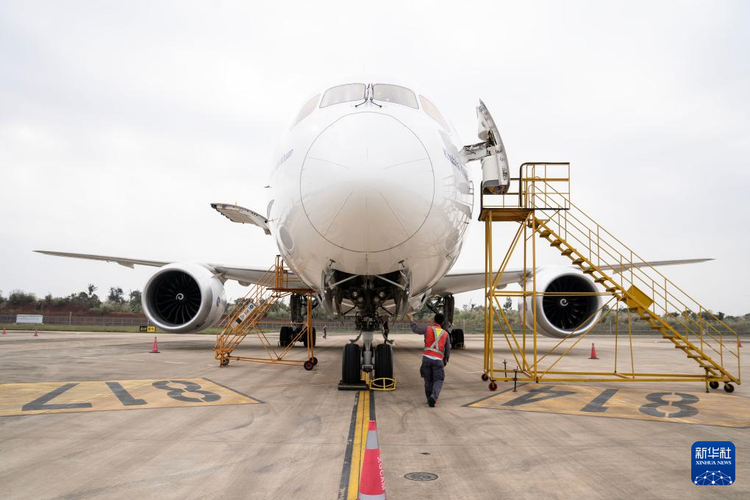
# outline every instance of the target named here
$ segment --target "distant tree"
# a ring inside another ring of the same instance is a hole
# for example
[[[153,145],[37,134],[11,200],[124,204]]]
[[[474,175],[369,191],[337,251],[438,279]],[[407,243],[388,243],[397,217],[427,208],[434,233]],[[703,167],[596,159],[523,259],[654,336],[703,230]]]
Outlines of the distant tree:
[[[99,308],[100,307],[102,303],[97,294],[93,294],[88,298],[87,302],[87,306],[91,309]]]
[[[109,291],[109,295],[108,296],[107,301],[113,304],[122,304],[125,302],[123,289],[119,287],[111,287]]]
[[[726,317],[724,313],[720,311],[715,314],[717,315],[715,315],[718,320],[723,321]]]
[[[290,318],[290,311],[289,306],[284,302],[280,301],[275,303],[270,307],[268,312],[268,316],[274,318]]]
[[[26,293],[20,290],[13,290],[10,294],[7,301],[9,306],[13,308],[35,306],[37,300],[35,295],[30,293]]]
[[[511,297],[507,297],[505,302],[503,306],[503,308],[506,313],[512,309],[513,303],[512,299]]]
[[[129,293],[129,298],[128,302],[129,308],[133,313],[140,313],[142,310],[141,298],[142,299],[141,291],[137,290],[131,290]]]
[[[95,284],[88,284],[87,291],[88,289],[88,296],[89,298],[93,297],[95,291],[99,289],[98,288]]]

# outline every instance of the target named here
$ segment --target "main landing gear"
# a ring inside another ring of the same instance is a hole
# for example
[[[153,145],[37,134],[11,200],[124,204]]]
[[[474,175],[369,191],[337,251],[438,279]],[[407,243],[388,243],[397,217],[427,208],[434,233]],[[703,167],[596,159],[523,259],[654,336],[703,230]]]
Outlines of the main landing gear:
[[[312,327],[312,333],[311,338],[312,346],[308,345],[310,341],[306,328],[308,315],[312,316],[312,309],[318,306],[318,301],[314,298],[308,305],[308,296],[304,294],[293,293],[290,297],[290,303],[291,323],[295,326],[285,326],[280,328],[279,345],[287,350],[297,342],[302,342],[303,346],[308,350],[309,359],[304,362],[303,367],[310,372],[318,362],[317,358],[313,356],[311,347],[315,347],[316,344],[317,334],[315,327]]]
[[[436,314],[440,313],[444,315],[445,319],[444,328],[450,332],[451,349],[465,349],[464,333],[462,329],[453,328],[453,323],[455,308],[455,303],[453,295],[449,294],[444,296],[438,296],[430,298],[426,303],[426,307]]]
[[[290,326],[283,326],[280,331],[279,346],[285,347],[296,342],[302,341],[304,347],[308,346],[307,334],[302,334],[300,338],[300,333],[302,333],[303,326],[292,327]],[[317,336],[315,327],[312,328],[312,344],[314,348],[316,345],[316,340]]]

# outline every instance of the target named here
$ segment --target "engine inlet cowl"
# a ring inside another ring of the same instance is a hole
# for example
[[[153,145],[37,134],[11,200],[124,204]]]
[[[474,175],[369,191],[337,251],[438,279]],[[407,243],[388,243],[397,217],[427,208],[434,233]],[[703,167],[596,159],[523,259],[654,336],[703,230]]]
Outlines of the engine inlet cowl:
[[[224,312],[226,303],[223,284],[211,271],[202,265],[191,263],[174,263],[163,267],[149,280],[143,290],[142,301],[144,312],[152,323],[164,330],[175,333],[182,333],[199,331],[215,324],[219,321]]]
[[[576,337],[585,333],[596,324],[601,314],[601,302],[596,285],[591,278],[575,270],[564,268],[556,269],[547,269],[537,274],[536,281],[537,290],[544,291],[533,301],[527,298],[526,303],[527,310],[526,321],[528,327],[533,327],[533,315],[532,302],[536,306],[537,330],[544,335],[557,338]]]

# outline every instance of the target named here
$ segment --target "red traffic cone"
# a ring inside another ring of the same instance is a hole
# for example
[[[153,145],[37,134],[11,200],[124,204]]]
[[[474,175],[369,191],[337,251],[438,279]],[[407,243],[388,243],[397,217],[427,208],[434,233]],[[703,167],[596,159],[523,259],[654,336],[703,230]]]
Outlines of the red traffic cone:
[[[2,334],[5,335],[6,333],[6,329],[3,329]]]
[[[157,337],[154,337],[154,343],[153,341],[152,351],[151,349],[150,353],[159,353],[160,351],[158,350]]]
[[[38,337],[38,330],[35,330],[35,332],[33,336],[36,337]]]
[[[370,420],[366,443],[364,458],[360,479],[359,488],[359,500],[375,500],[386,499],[385,487],[382,464],[377,436],[376,423],[374,420]]]
[[[738,337],[737,347],[739,348],[743,347],[741,341],[742,340]]]
[[[588,359],[598,359],[594,344],[593,342],[592,344],[590,358]]]

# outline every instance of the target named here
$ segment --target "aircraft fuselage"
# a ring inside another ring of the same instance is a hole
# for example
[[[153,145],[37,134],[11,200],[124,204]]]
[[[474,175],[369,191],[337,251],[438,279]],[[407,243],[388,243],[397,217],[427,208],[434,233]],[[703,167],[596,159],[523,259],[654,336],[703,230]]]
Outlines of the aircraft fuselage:
[[[459,155],[462,145],[455,130],[443,119],[441,124],[424,110],[425,100],[417,99],[419,109],[394,102],[366,98],[319,107],[326,99],[326,93],[310,114],[294,124],[284,135],[277,150],[271,184],[268,217],[280,252],[288,266],[306,283],[323,294],[331,284],[342,276],[399,276],[412,305],[421,302],[434,284],[447,273],[456,261],[472,214],[473,186]],[[367,87],[368,95],[378,95],[377,85]]]

